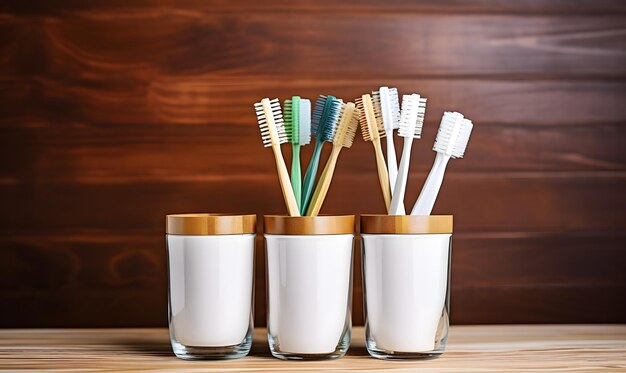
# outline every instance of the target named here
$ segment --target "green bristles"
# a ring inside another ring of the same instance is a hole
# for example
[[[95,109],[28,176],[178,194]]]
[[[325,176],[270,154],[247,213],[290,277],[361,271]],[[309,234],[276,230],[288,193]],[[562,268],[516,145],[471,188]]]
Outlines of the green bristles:
[[[285,101],[284,105],[284,109],[285,129],[288,139],[288,141],[294,145],[300,145],[300,96],[292,96],[292,98]]]
[[[284,107],[285,129],[288,140],[292,145],[292,162],[290,175],[290,179],[296,200],[299,208],[301,207],[301,193],[302,179],[300,161],[300,96],[292,96],[292,99],[285,100]]]

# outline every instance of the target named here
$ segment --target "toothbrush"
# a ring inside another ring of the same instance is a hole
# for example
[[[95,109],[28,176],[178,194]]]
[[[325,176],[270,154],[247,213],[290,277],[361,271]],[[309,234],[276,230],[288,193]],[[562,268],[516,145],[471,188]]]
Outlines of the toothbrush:
[[[309,144],[311,139],[310,124],[311,108],[309,99],[303,99],[298,96],[293,96],[291,99],[285,100],[284,107],[285,130],[288,140],[292,145],[292,161],[290,177],[296,200],[300,209],[301,202],[301,181],[302,177],[300,163],[300,146]]]
[[[396,181],[398,171],[398,167],[393,136],[393,130],[399,128],[400,114],[400,109],[397,88],[390,88],[385,86],[379,88],[379,91],[373,91],[372,95],[375,111],[381,113],[386,136],[387,165],[389,177],[392,198],[394,194],[394,188]]]
[[[466,149],[473,126],[472,122],[461,114],[457,112],[445,112],[442,119],[433,148],[437,153],[434,163],[418,198],[410,215],[430,215],[443,180],[445,169],[450,158],[462,158]]]
[[[389,215],[405,215],[404,200],[413,139],[420,139],[424,120],[426,104],[426,99],[417,94],[403,95],[401,118],[400,121],[398,135],[404,138],[403,150],[397,178],[392,195],[392,200]]]
[[[333,96],[327,96],[322,95],[316,100],[316,104],[312,114],[312,126],[311,128],[312,136],[316,138],[314,150],[305,174],[302,192],[302,201],[300,209],[301,214],[305,214],[309,207],[311,201],[322,148],[324,143],[332,141],[336,128],[340,110],[343,101]]]
[[[306,215],[311,216],[316,216],[318,215],[327,193],[332,179],[338,157],[343,148],[351,148],[358,126],[359,112],[354,103],[342,104],[336,131],[333,140],[333,146],[332,151],[318,182],[309,207],[307,211]]]
[[[289,177],[281,151],[280,145],[288,141],[285,131],[283,119],[279,100],[276,98],[271,100],[264,97],[261,101],[254,104],[264,146],[267,147],[272,147],[276,163],[280,183],[282,191],[287,207],[290,216],[300,216],[296,199],[291,185],[289,181]]]
[[[363,94],[359,99],[355,100],[360,111],[360,123],[364,140],[372,142],[375,150],[376,160],[379,180],[386,208],[389,211],[391,197],[390,196],[390,190],[389,177],[380,142],[380,138],[385,136],[384,128],[380,116],[375,113],[371,97],[369,94]]]

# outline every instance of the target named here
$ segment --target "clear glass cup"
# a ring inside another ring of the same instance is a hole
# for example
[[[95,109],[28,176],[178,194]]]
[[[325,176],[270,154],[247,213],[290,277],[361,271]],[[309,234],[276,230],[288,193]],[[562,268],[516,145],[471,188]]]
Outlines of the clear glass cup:
[[[267,272],[267,316],[268,338],[271,354],[277,358],[300,360],[333,359],[344,356],[349,347],[351,333],[352,271],[354,228],[354,216],[327,216],[305,217],[264,216]]]
[[[449,283],[451,258],[452,216],[411,216],[361,215],[361,222],[363,290],[364,288],[364,307],[366,319],[366,347],[371,356],[382,359],[415,359],[440,356],[445,350],[449,326]]]
[[[170,339],[174,353],[181,359],[229,359],[242,357],[248,354],[252,344],[253,326],[254,246],[256,223],[256,215],[177,214],[166,216],[166,235],[168,255],[169,289],[168,311]]]

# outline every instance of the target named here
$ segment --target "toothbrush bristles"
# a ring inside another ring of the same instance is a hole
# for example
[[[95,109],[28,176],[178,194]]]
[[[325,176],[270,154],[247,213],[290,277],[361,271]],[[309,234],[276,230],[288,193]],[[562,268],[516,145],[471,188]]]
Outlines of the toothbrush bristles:
[[[324,134],[324,141],[328,141],[332,142],[337,128],[340,113],[343,102],[337,99],[334,99],[331,104],[328,114],[328,122],[325,129]]]
[[[339,114],[343,101],[332,96],[321,95],[316,102],[315,108],[312,115],[312,123],[311,130],[312,136],[317,138],[321,141],[332,141],[336,128],[339,117]]]
[[[348,148],[352,146],[359,123],[359,119],[360,113],[353,103],[341,104],[341,111],[340,111],[337,129],[333,139],[333,144],[342,146]]]
[[[378,91],[372,91],[372,100],[374,107],[375,112],[381,116],[382,116],[382,110],[384,100],[386,101],[390,110],[389,117],[391,119],[391,123],[383,123],[384,127],[390,130],[393,129],[398,129],[400,124],[401,113],[399,101],[397,88],[381,87]],[[382,93],[380,92],[386,88],[386,94],[384,98]]]
[[[400,111],[399,97],[398,93],[397,88],[389,88],[390,99],[391,109],[393,117],[393,122],[394,120],[393,127],[395,129],[399,129],[400,115],[401,109]]]
[[[300,98],[300,117],[299,128],[300,132],[299,135],[299,139],[300,145],[306,145],[310,143],[311,137],[311,104],[310,100]]]
[[[273,145],[286,143],[288,140],[286,133],[279,100],[276,98],[271,100],[265,99],[260,102],[255,103],[254,105],[261,133],[263,143],[265,147],[269,147]],[[264,105],[264,100],[267,104],[267,108],[272,116],[275,131],[271,130],[268,123],[268,119],[266,115],[266,105]]]
[[[376,137],[380,138],[385,136],[385,131],[382,122],[382,118],[378,115],[377,115],[375,110],[372,110],[373,114],[373,118],[370,114],[366,106],[374,108],[373,106],[370,95],[363,95],[355,100],[356,106],[360,113],[359,117],[359,121],[361,128],[363,137],[365,141],[373,141]],[[364,99],[368,101],[366,104]]]
[[[445,112],[442,119],[436,138],[433,150],[442,153],[449,155],[452,158],[462,158],[466,149],[473,126],[472,121],[463,117],[463,115],[457,112]]]
[[[322,119],[323,114],[325,105],[328,98],[326,95],[320,95],[316,101],[314,109],[312,113],[312,122],[311,131],[312,137],[317,137],[318,128],[320,127],[320,123]]]
[[[380,118],[381,122],[383,117],[382,112],[381,102],[380,99],[380,95],[372,95],[371,98],[372,105],[374,114],[376,118]],[[384,128],[384,124],[383,122],[383,126]]]
[[[294,117],[293,112],[293,101],[290,99],[285,100],[283,109],[284,113],[285,132],[289,142],[294,143],[295,138],[294,137],[294,130],[293,121]]]
[[[417,94],[403,95],[401,118],[398,135],[402,137],[411,137],[419,139],[420,138],[424,121],[427,99]]]

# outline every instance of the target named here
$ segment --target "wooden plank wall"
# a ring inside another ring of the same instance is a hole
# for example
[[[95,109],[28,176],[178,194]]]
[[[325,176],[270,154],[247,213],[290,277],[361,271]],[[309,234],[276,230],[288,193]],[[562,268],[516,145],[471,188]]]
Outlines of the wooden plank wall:
[[[62,0],[3,2],[0,6],[0,206],[0,327],[84,326],[150,326],[166,324],[166,263],[164,243],[164,214],[178,212],[284,213],[271,152],[261,146],[251,103],[263,96],[286,98],[295,93],[309,98],[330,93],[348,100],[382,85],[398,86],[401,92],[419,91],[430,99],[423,139],[414,146],[407,200],[412,205],[434,155],[430,150],[442,110],[460,110],[477,125],[464,160],[452,162],[434,212],[455,214],[452,286],[452,318],[454,323],[626,322],[626,2],[605,0],[329,1],[267,1]],[[371,146],[358,140],[352,149],[343,153],[323,212],[328,213],[379,213],[383,211]],[[256,322],[264,325],[265,282],[263,248],[258,240]],[[360,273],[357,264],[355,276],[354,321],[362,324]]]

